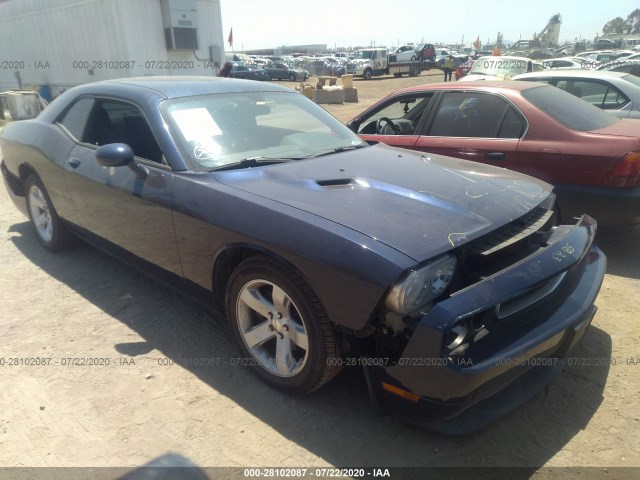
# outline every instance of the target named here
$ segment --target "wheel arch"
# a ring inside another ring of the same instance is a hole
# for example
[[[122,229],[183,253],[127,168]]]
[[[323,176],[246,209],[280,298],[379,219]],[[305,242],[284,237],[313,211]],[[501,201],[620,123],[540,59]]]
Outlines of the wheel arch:
[[[239,264],[245,260],[253,256],[262,255],[272,258],[288,265],[297,270],[306,283],[311,286],[309,280],[299,268],[289,260],[281,255],[265,247],[253,244],[243,243],[236,243],[225,246],[217,253],[214,260],[212,274],[212,289],[214,305],[223,311],[225,307],[227,286],[232,273]]]
[[[21,196],[25,196],[26,194],[24,187],[26,181],[29,176],[34,175],[39,178],[40,178],[35,168],[30,164],[26,162],[21,162],[18,168],[18,176],[22,189]]]

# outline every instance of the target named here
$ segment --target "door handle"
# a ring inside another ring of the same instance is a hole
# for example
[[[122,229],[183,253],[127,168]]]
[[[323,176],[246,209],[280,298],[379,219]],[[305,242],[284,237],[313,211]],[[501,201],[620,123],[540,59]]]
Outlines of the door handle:
[[[68,163],[70,167],[75,169],[76,168],[81,165],[81,160],[77,158],[73,157],[68,160]]]
[[[491,161],[504,160],[506,159],[506,154],[503,152],[493,152],[491,153],[487,153],[486,155],[486,159]]]

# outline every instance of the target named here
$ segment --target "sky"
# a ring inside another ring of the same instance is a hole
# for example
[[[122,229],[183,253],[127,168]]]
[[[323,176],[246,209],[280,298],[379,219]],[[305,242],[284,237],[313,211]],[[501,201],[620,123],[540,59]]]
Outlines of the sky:
[[[563,16],[559,42],[578,38],[591,40],[601,33],[606,22],[618,16],[625,19],[635,9],[639,7],[637,0],[616,0],[604,2],[589,0],[472,0],[458,0],[454,2],[434,2],[425,0],[220,0],[226,51],[231,49],[226,41],[233,27],[234,50],[270,48],[286,45],[325,44],[330,48],[354,46],[384,45],[388,46],[421,41],[440,44],[464,43],[468,46],[479,36],[482,42],[495,42],[498,32],[502,33],[505,40],[529,39],[544,28],[550,18],[558,12]]]

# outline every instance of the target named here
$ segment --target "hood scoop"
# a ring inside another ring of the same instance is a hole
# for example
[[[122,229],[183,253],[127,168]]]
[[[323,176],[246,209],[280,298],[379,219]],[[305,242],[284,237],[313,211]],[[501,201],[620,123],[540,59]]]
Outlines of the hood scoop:
[[[349,178],[339,178],[337,179],[333,179],[319,180],[315,182],[320,186],[329,189],[344,188],[367,187],[368,185],[364,182],[358,181],[357,179]]]

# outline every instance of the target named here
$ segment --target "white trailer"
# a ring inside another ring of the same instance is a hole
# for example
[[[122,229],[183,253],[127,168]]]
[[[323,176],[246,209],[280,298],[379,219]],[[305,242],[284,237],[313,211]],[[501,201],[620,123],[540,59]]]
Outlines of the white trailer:
[[[223,61],[224,51],[220,0],[5,0],[0,3],[0,43],[2,50],[0,61],[0,91],[38,87],[46,99],[48,93],[53,97],[70,87],[87,82],[133,76],[164,75],[216,75]]]

